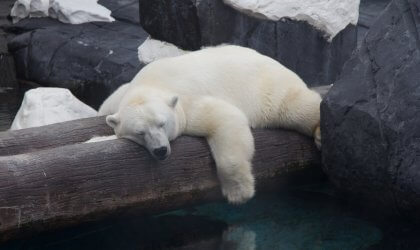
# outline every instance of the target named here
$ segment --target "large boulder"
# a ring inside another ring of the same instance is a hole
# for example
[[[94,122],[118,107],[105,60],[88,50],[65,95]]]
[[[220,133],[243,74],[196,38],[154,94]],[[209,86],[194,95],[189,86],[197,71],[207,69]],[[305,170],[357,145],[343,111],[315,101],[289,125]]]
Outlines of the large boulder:
[[[149,36],[139,25],[138,0],[100,0],[99,3],[112,10],[112,15],[117,21],[111,23],[95,22],[76,25],[65,24],[49,18],[34,18],[22,20],[16,24],[7,28],[7,32],[12,32],[17,35],[8,45],[9,49],[13,54],[16,62],[18,78],[35,82],[42,86],[68,88],[80,99],[93,107],[98,108],[105,98],[122,84],[129,82],[144,65],[138,58],[137,49]]]
[[[323,155],[324,169],[334,184],[342,190],[358,197],[360,201],[378,205],[382,211],[396,212],[415,219],[420,219],[420,147],[420,2],[416,0],[393,0],[372,26],[366,36],[359,51],[345,65],[341,79],[336,82],[321,105]]]
[[[140,0],[140,22],[145,30],[155,38],[172,43],[185,50],[196,50],[204,46],[217,45],[223,43],[230,43],[250,47],[277,60],[300,75],[310,86],[318,86],[333,82],[339,74],[345,61],[349,58],[356,45],[357,33],[354,25],[357,21],[358,11],[358,1],[308,1],[308,6],[292,5],[296,2],[289,1],[287,9],[282,9],[285,3],[265,0],[269,6],[262,4],[256,4],[257,8],[252,9],[253,1],[242,1],[246,5],[240,7],[241,1],[225,0],[231,5],[226,4],[221,0]],[[309,8],[320,4],[318,2],[326,2],[320,5],[333,3],[337,9],[329,10],[329,6],[322,6],[314,10]],[[284,12],[293,12],[295,21],[288,18],[281,18]],[[337,34],[337,28],[345,28]],[[270,15],[271,11],[279,15]],[[262,14],[256,12],[258,11],[265,12]]]
[[[119,86],[124,83],[129,82],[144,65],[138,60],[137,49],[149,35],[138,25],[119,21],[111,23],[88,23],[77,25],[64,24],[48,18],[40,19],[24,19],[12,27],[22,33],[14,38],[9,44],[9,49],[14,55],[17,67],[18,78],[33,81],[43,86],[68,88],[79,98],[88,104],[96,108]]]

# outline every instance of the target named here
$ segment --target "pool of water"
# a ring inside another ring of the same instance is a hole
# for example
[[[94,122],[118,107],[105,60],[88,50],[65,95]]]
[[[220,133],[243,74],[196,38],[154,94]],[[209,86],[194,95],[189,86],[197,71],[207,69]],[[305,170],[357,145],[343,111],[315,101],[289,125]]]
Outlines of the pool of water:
[[[105,250],[118,249],[147,249],[212,250],[221,249],[225,250],[284,249],[288,250],[301,249],[367,249],[371,250],[390,249],[420,249],[420,229],[412,225],[402,223],[398,220],[393,221],[369,216],[376,211],[363,212],[342,201],[328,182],[324,182],[277,193],[259,194],[245,205],[233,206],[223,202],[218,202],[201,205],[153,216],[110,219],[99,222],[89,223],[57,231],[44,233],[25,239],[0,244],[0,250],[35,249],[101,249]],[[0,131],[8,129],[20,105],[25,89],[19,91],[7,89],[0,89]]]
[[[292,190],[269,194],[261,194],[243,206],[234,206],[221,202],[217,202],[169,212],[154,216],[116,219],[82,225],[59,231],[44,233],[33,238],[6,243],[0,249],[83,249],[147,249],[212,250],[221,249],[225,250],[284,249],[288,250],[307,249],[344,249],[419,249],[419,230],[400,225],[374,222],[354,212],[354,210],[338,201],[328,183],[324,183],[317,186],[306,187]]]

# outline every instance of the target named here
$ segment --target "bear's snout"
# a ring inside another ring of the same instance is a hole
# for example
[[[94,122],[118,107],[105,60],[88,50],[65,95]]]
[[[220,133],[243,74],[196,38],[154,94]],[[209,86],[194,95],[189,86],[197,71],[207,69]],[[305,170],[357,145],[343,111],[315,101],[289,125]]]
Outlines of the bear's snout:
[[[162,160],[166,159],[168,155],[168,151],[167,147],[161,147],[153,150],[153,154],[158,160]]]

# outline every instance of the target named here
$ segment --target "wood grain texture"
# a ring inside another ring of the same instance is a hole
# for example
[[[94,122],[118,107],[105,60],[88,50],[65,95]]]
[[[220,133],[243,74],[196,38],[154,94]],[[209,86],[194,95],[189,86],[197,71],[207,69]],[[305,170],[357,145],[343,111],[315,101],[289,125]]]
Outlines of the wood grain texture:
[[[78,142],[92,137],[91,133],[100,131],[99,136],[110,133],[102,118],[93,118],[25,130],[6,132],[0,134],[0,185],[0,241],[20,237],[27,233],[52,229],[111,216],[134,213],[139,214],[149,214],[215,200],[222,199],[214,163],[207,144],[203,138],[183,136],[172,142],[172,154],[166,161],[156,162],[143,147],[124,139],[84,144]],[[320,174],[319,155],[311,139],[291,131],[277,130],[254,130],[256,153],[253,162],[257,185],[257,194],[271,184],[290,180],[294,174],[307,170]],[[22,143],[39,144],[29,146]],[[69,129],[67,133],[63,128]]]
[[[27,152],[31,152],[42,149],[55,147],[82,142],[88,140],[94,136],[98,136],[111,135],[113,132],[111,128],[105,124],[105,117],[95,117],[93,118],[89,118],[76,120],[39,127],[12,131],[0,132],[0,156],[26,153]]]

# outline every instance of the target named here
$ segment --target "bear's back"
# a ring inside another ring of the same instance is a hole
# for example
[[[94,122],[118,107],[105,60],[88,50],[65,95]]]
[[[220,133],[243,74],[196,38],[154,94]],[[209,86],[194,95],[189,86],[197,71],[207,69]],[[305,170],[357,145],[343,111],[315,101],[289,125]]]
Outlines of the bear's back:
[[[144,67],[132,81],[133,84],[148,85],[165,89],[172,91],[181,96],[212,96],[220,98],[236,106],[247,114],[251,120],[255,114],[267,111],[267,105],[272,107],[273,103],[282,101],[291,89],[307,88],[304,82],[294,73],[276,61],[251,49],[229,45],[208,48],[175,57],[158,60]]]

